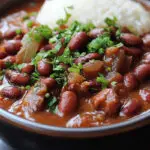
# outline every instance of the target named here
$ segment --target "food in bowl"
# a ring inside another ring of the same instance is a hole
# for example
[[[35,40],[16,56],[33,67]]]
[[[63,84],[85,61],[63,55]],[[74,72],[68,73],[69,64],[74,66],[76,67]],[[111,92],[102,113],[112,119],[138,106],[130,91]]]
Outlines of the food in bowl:
[[[61,1],[55,0],[53,1],[47,1],[38,15],[29,11],[22,11],[8,16],[1,19],[0,26],[0,38],[1,42],[0,47],[0,108],[6,110],[23,118],[44,124],[56,126],[75,128],[86,127],[98,127],[112,124],[124,121],[145,112],[149,113],[150,107],[150,32],[149,24],[150,20],[150,13],[141,5],[135,2],[119,0],[99,1],[90,1],[87,4],[85,0],[75,1]],[[89,12],[88,17],[83,18],[87,9],[81,11],[81,17],[79,14],[84,3]],[[127,4],[130,4],[132,12],[127,10]],[[95,7],[92,14],[90,6]],[[65,16],[61,16],[62,9]],[[119,14],[117,13],[120,6],[121,6]],[[51,3],[53,9],[49,9]],[[101,15],[97,15],[98,9]],[[101,12],[111,12],[104,14]],[[57,15],[53,12],[58,11]],[[57,8],[60,8],[59,12]]]

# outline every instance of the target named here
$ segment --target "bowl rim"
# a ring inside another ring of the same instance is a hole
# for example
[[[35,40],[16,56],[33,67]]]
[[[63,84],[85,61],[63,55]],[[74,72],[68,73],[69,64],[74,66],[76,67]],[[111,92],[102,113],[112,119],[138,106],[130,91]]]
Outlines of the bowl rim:
[[[150,110],[147,111],[137,116],[133,117],[132,118],[122,122],[110,125],[103,126],[99,127],[83,128],[69,128],[52,126],[30,121],[15,115],[0,108],[0,121],[7,123],[11,125],[22,129],[33,133],[42,134],[48,136],[56,137],[75,138],[83,138],[98,137],[110,135],[124,132],[132,130],[136,128],[142,127],[146,125],[150,124]]]

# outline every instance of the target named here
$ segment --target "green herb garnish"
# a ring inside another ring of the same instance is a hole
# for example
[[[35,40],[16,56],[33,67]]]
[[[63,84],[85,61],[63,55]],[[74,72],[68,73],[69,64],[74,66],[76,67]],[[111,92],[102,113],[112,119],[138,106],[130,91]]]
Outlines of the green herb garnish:
[[[68,69],[70,73],[71,72],[80,73],[82,68],[83,68],[83,65],[79,63],[78,65],[75,64],[71,65],[73,66]]]
[[[71,16],[71,14],[66,11],[68,10],[64,9],[65,13],[65,15],[66,15],[64,19],[60,19],[56,21],[58,22],[56,22],[59,26],[64,25],[67,23]]]
[[[48,40],[52,35],[52,30],[46,25],[41,25],[41,26],[34,28],[31,32],[30,30],[29,36],[34,38],[35,41],[40,42],[41,42],[43,38],[47,39]]]
[[[51,96],[49,99],[48,107],[50,112],[55,113],[56,113],[57,109],[57,106],[58,102],[56,97],[55,96]]]
[[[87,49],[88,47],[88,52],[92,53],[93,52],[99,52],[100,54],[104,53],[105,49],[114,45],[115,44],[111,39],[110,35],[108,34],[103,34],[103,35],[95,39],[90,43],[89,42]]]
[[[107,79],[101,74],[99,74],[99,77],[97,77],[96,81],[101,84],[102,88],[103,89],[107,88],[107,87],[109,83]]]
[[[106,17],[105,22],[108,26],[112,26],[116,27],[117,19],[118,18],[114,17],[111,19],[112,18],[107,18]]]

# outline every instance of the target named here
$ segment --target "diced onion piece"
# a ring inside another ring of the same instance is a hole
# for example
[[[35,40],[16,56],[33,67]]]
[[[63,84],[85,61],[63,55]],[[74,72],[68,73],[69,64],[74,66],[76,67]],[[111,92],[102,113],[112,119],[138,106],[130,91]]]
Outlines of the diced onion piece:
[[[34,38],[32,34],[31,36],[28,32],[28,34],[26,34],[22,40],[22,47],[18,54],[17,53],[16,60],[17,64],[23,63],[27,63],[31,61],[31,59],[35,56],[37,51],[38,51],[40,45],[40,41],[39,44]]]

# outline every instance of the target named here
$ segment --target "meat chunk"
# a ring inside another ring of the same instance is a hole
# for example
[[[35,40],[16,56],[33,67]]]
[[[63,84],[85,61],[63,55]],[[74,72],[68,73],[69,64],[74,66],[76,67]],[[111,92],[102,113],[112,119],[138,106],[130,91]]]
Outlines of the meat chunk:
[[[140,90],[140,92],[139,93],[142,99],[143,100],[149,103],[150,103],[150,89],[145,88],[145,89]]]
[[[86,112],[88,113],[84,113],[80,115],[78,115],[71,119],[67,122],[66,126],[70,128],[89,127],[96,127],[100,126],[102,122],[103,122],[105,118],[105,114],[102,112]]]
[[[120,102],[117,95],[114,91],[113,89],[104,89],[93,97],[92,96],[93,105],[96,110],[103,110],[108,116],[112,116],[112,115],[116,114],[120,106]]]
[[[17,112],[21,113],[24,117],[28,117],[29,114],[42,110],[42,109],[44,105],[44,99],[46,92],[47,94],[47,89],[46,85],[41,82],[37,82],[25,95],[18,103],[18,101],[12,105],[9,111],[17,113],[15,112]]]
[[[99,60],[94,60],[96,61],[91,61],[83,65],[83,71],[84,75],[88,78],[94,78],[98,76],[98,73],[103,72],[104,64],[103,62]]]

